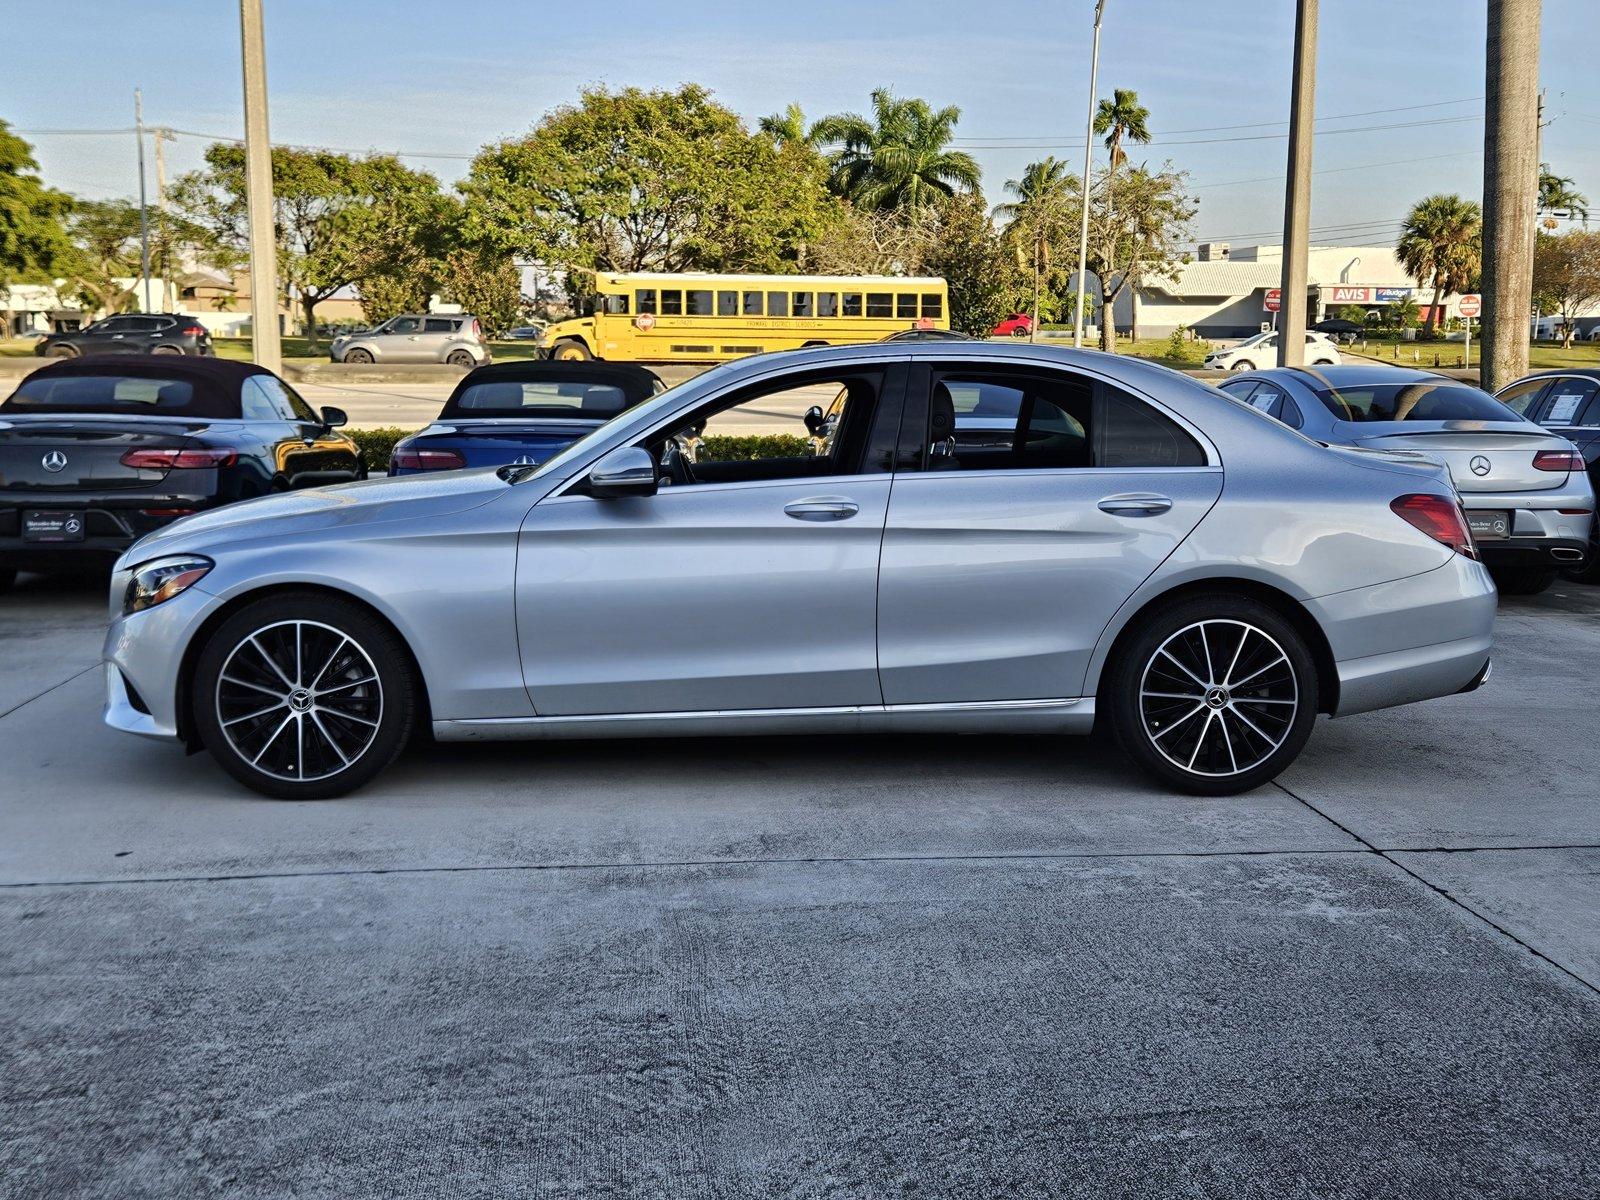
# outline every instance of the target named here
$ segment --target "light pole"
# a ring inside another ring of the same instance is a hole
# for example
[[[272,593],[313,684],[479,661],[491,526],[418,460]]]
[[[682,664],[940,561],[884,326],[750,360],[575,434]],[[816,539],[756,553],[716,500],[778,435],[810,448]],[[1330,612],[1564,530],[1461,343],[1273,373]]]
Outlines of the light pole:
[[[1532,306],[1532,251],[1537,220],[1540,128],[1539,72],[1541,0],[1489,0],[1487,21],[1482,285],[1482,317],[1480,329],[1480,387],[1495,390],[1526,373],[1528,365],[1528,314]]]
[[[1304,365],[1307,310],[1310,197],[1315,100],[1315,78],[1318,23],[1318,0],[1298,0],[1295,34],[1282,267],[1280,281],[1280,307],[1277,342],[1277,362],[1279,366],[1300,366]]]
[[[269,139],[263,18],[261,0],[240,0],[245,128],[247,210],[249,222],[250,244],[252,349],[255,363],[275,372],[281,369],[281,344],[277,310],[277,279],[271,150]]]
[[[135,88],[135,103],[137,151],[137,162],[139,182],[140,247],[141,261],[141,284],[143,311],[149,312],[153,311],[150,294],[150,261],[149,230],[147,210],[144,152],[144,128],[142,118],[142,97],[140,89]]]
[[[1087,244],[1089,224],[1089,200],[1090,190],[1100,37],[1103,13],[1106,0],[1096,0],[1093,29],[1090,82],[1082,188],[1080,239],[1074,331],[1074,347],[1081,347],[1083,338],[1084,314],[1084,291],[1087,266]]]

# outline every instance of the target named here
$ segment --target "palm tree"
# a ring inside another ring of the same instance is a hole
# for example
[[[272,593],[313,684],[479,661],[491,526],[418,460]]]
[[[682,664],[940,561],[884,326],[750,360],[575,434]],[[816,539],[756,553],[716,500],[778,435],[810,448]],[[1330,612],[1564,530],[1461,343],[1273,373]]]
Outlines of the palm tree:
[[[789,146],[809,148],[816,146],[819,140],[817,126],[807,124],[802,107],[797,103],[790,103],[783,112],[762,117],[758,126],[760,132],[770,137],[780,149]]]
[[[961,111],[952,105],[935,111],[923,99],[899,99],[883,87],[872,92],[872,117],[851,113],[836,114],[818,121],[811,132],[821,144],[839,146],[833,155],[832,187],[861,208],[883,210],[921,207],[961,190],[976,190],[980,180],[979,166],[969,154],[948,148]]]
[[[1427,332],[1432,332],[1443,295],[1466,290],[1480,269],[1482,224],[1480,204],[1453,194],[1440,194],[1427,197],[1415,204],[1404,221],[1396,252],[1401,264],[1418,280],[1431,280],[1434,296],[1424,327]]]
[[[1589,214],[1587,197],[1576,190],[1573,178],[1555,175],[1548,164],[1541,163],[1538,190],[1538,212],[1544,215],[1544,224],[1547,229],[1556,229],[1556,218],[1563,215],[1579,220],[1586,226]]]
[[[1029,255],[1021,239],[1025,235],[1030,244],[1033,274],[1033,320],[1030,336],[1037,331],[1039,320],[1041,278],[1051,271],[1052,246],[1068,228],[1067,210],[1077,179],[1069,174],[1067,165],[1051,157],[1026,165],[1021,179],[1006,180],[1005,189],[1018,199],[997,206],[994,216],[1007,222],[1006,237],[1012,242],[1020,265],[1025,264]]]
[[[1114,89],[1113,99],[1100,101],[1094,121],[1094,134],[1105,136],[1105,144],[1110,153],[1110,165],[1113,172],[1127,157],[1122,148],[1124,141],[1147,145],[1152,139],[1146,123],[1149,115],[1147,109],[1139,104],[1136,91],[1129,89]]]

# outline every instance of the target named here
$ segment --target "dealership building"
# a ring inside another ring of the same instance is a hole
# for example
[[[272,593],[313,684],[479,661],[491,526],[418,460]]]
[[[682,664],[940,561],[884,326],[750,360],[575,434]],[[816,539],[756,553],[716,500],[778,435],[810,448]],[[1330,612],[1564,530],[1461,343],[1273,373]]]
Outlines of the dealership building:
[[[1265,309],[1266,292],[1281,285],[1282,247],[1261,245],[1236,247],[1220,242],[1201,243],[1193,259],[1175,266],[1172,277],[1145,280],[1137,289],[1127,287],[1114,305],[1118,330],[1128,332],[1136,318],[1140,336],[1165,336],[1181,325],[1204,338],[1239,338],[1271,326],[1274,315]],[[1432,289],[1412,277],[1400,264],[1392,247],[1313,246],[1309,251],[1307,309],[1309,323],[1336,315],[1340,309],[1354,304],[1371,313],[1407,295],[1413,295],[1424,318],[1432,301]],[[1456,296],[1443,299],[1443,316],[1455,315]]]

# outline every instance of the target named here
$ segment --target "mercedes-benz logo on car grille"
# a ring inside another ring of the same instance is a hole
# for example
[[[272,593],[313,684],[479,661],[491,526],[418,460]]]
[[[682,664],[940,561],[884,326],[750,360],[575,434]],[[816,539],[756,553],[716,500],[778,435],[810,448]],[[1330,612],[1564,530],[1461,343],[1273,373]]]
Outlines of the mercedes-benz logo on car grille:
[[[512,461],[511,465],[537,465],[537,460],[531,456],[525,454],[518,457]]]
[[[1472,472],[1478,476],[1485,476],[1491,471],[1491,463],[1486,457],[1479,455],[1473,457],[1470,461],[1469,465]]]
[[[61,450],[53,450],[46,453],[41,460],[44,469],[51,472],[58,472],[64,469],[68,462],[67,456]]]

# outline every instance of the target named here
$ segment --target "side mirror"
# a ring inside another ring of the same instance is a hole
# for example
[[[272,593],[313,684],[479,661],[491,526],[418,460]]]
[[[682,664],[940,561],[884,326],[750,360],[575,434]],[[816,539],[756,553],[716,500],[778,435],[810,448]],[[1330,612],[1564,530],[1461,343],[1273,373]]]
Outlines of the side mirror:
[[[331,429],[341,427],[348,423],[348,417],[345,411],[339,408],[331,406],[324,406],[320,411],[321,417],[324,427]]]
[[[597,498],[610,499],[628,497],[646,497],[655,495],[658,488],[657,468],[655,460],[648,450],[633,445],[614,449],[605,455],[591,468],[587,478],[590,494]]]
[[[809,432],[814,436],[819,436],[825,421],[824,409],[817,405],[813,405],[804,412],[803,420]]]

